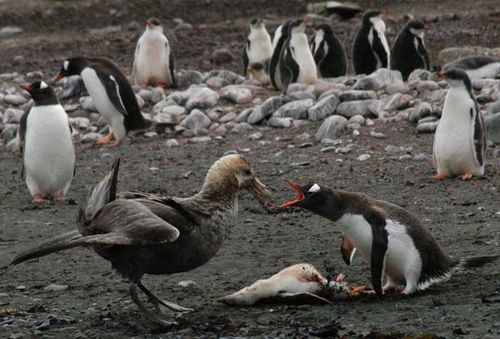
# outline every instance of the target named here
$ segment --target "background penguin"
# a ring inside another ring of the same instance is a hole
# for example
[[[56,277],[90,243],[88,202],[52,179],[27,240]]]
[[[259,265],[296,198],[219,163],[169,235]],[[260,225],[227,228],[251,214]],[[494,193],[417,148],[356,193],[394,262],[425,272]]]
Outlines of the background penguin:
[[[315,36],[311,40],[310,46],[316,63],[319,77],[328,78],[342,76],[346,74],[346,57],[343,45],[334,34],[332,28],[327,24],[322,24],[317,27]]]
[[[152,125],[152,121],[146,120],[142,115],[140,110],[134,93],[126,78],[116,65],[108,59],[100,58],[72,57],[64,61],[61,69],[54,80],[58,81],[66,76],[77,75],[81,76],[86,88],[99,112],[108,123],[110,127],[110,133],[106,136],[97,140],[97,144],[109,144],[114,137],[115,141],[110,147],[118,146],[130,130],[142,130],[146,129]]]
[[[466,72],[471,80],[486,78],[492,78],[492,79],[500,77],[500,60],[491,57],[485,56],[471,56],[459,59],[444,65],[443,70],[446,71],[453,68],[460,69]]]
[[[68,117],[65,111],[58,101],[55,91],[43,81],[38,81],[26,86],[20,86],[31,95],[35,104],[22,116],[18,132],[18,139],[20,151],[24,158],[24,166],[26,182],[29,192],[34,198],[34,203],[41,203],[46,198],[57,200],[64,200],[74,175],[75,165],[75,155]]]
[[[397,35],[396,40],[392,48],[391,69],[400,71],[405,81],[414,69],[430,69],[430,60],[423,40],[426,27],[422,21],[414,19],[408,22]]]
[[[438,77],[447,81],[450,87],[446,96],[441,118],[434,136],[433,156],[437,171],[436,179],[443,180],[450,176],[458,176],[465,181],[475,176],[484,175],[486,140],[484,121],[477,104],[472,94],[471,82],[464,70],[452,69],[445,72],[438,73]]]
[[[282,84],[282,90],[285,91],[290,83],[314,84],[317,80],[317,71],[315,62],[310,49],[307,37],[305,33],[305,22],[301,20],[295,20],[290,24],[288,37],[282,49],[278,65]]]
[[[393,290],[399,284],[405,285],[402,295],[409,295],[419,290],[424,290],[433,284],[448,279],[454,271],[460,268],[478,266],[496,260],[498,256],[475,257],[458,260],[451,257],[444,252],[430,232],[425,229],[419,219],[403,208],[385,201],[377,200],[360,193],[335,190],[315,184],[302,187],[291,181],[287,181],[298,193],[297,198],[282,205],[285,209],[292,206],[304,208],[336,223],[344,233],[344,243],[348,242],[350,246],[342,245],[342,249],[350,249],[351,253],[343,253],[343,257],[349,265],[354,249],[358,250],[370,267],[373,288],[379,296],[387,291]],[[382,288],[382,280],[385,275],[387,283]]]
[[[362,26],[357,35],[353,47],[353,65],[355,74],[369,74],[380,68],[388,68],[390,64],[390,50],[385,35],[385,24],[382,17],[386,12],[376,11],[367,11],[363,17]]]
[[[159,20],[155,18],[151,18],[147,20],[145,31],[138,41],[136,47],[132,73],[132,81],[136,84],[146,86],[150,85],[155,86],[159,86],[165,88],[170,88],[175,87],[174,60],[173,52],[167,38],[164,34],[163,29]]]
[[[253,63],[248,66],[248,73],[250,74],[250,78],[258,81],[264,86],[269,84],[270,82],[270,78],[266,71],[266,68],[264,64],[260,63]]]
[[[273,53],[273,48],[271,42],[271,38],[266,28],[263,20],[259,19],[253,19],[250,26],[250,33],[243,51],[243,72],[246,77],[250,65],[255,64],[261,64],[265,67],[261,69],[266,70]],[[251,71],[248,76],[253,79],[253,74]]]
[[[282,89],[283,85],[281,81],[280,71],[278,66],[282,49],[288,37],[290,23],[294,20],[288,20],[277,28],[275,31],[273,39],[273,53],[269,65],[269,75],[272,86],[277,89]]]

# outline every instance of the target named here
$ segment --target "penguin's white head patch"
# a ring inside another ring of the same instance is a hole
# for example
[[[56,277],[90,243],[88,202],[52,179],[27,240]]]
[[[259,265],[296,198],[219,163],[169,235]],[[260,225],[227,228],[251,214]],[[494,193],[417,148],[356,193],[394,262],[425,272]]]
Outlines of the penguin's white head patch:
[[[375,16],[371,18],[370,17],[370,22],[371,22],[374,28],[378,33],[383,34],[384,34],[386,30],[386,26],[384,20],[379,16]]]
[[[48,88],[48,85],[43,81],[41,81],[40,84],[39,89],[43,89]]]
[[[423,39],[424,35],[424,29],[420,29],[410,28],[410,33],[422,39]]]
[[[63,64],[63,68],[66,72],[68,69],[69,65],[69,61],[67,60],[65,60]]]
[[[318,192],[321,188],[320,187],[317,183],[315,183],[309,188],[308,193],[314,193]]]

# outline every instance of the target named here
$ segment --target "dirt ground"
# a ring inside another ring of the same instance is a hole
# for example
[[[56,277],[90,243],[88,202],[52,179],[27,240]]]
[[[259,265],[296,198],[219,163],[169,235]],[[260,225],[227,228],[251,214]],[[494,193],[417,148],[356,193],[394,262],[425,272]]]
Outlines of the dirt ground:
[[[108,263],[89,250],[77,249],[53,255],[0,272],[0,337],[13,338],[38,337],[50,338],[197,337],[335,337],[336,330],[344,337],[395,338],[410,336],[426,338],[500,338],[500,262],[456,273],[451,280],[409,298],[391,295],[382,298],[341,299],[329,306],[262,305],[248,308],[230,307],[217,303],[217,299],[294,263],[309,262],[326,274],[332,268],[347,275],[347,281],[358,285],[369,284],[369,271],[358,255],[350,268],[345,265],[340,256],[339,230],[333,224],[310,213],[298,210],[277,214],[267,214],[248,194],[241,198],[239,217],[218,254],[205,265],[189,272],[167,276],[146,276],[143,283],[163,298],[197,310],[174,318],[179,324],[165,332],[147,322],[128,297],[128,284],[112,273]],[[271,145],[260,145],[241,136],[229,135],[222,141],[199,145],[189,144],[181,139],[181,148],[165,148],[163,139],[136,138],[113,150],[84,145],[77,145],[77,174],[69,193],[71,201],[34,206],[20,175],[21,158],[1,148],[0,153],[0,267],[7,265],[17,253],[45,239],[74,228],[78,203],[85,195],[89,187],[105,174],[117,154],[123,156],[118,188],[183,196],[194,194],[200,188],[208,167],[226,151],[249,148],[248,157],[261,180],[271,188],[279,204],[295,195],[282,180],[287,177],[299,182],[316,182],[333,187],[362,192],[401,205],[420,217],[450,255],[461,257],[500,253],[500,209],[499,205],[500,159],[489,157],[485,177],[467,182],[452,180],[437,182],[429,178],[434,174],[431,162],[391,160],[384,149],[388,144],[413,147],[412,154],[431,153],[432,135],[417,135],[414,127],[405,122],[386,124],[377,122],[375,128],[386,135],[385,139],[370,138],[368,128],[362,128],[359,137],[343,136],[344,143],[355,142],[353,152],[347,155],[321,153],[319,143],[307,148],[288,148],[290,144],[303,143],[295,137],[305,132],[314,135],[318,122],[286,130],[260,129]],[[0,42],[0,72],[43,70],[48,77],[56,73],[62,59],[71,54],[105,55],[116,60],[123,69],[130,70],[136,39],[142,30],[142,21],[154,13],[172,27],[168,19],[179,17],[195,26],[192,30],[170,31],[175,44],[178,68],[210,69],[204,59],[214,48],[227,47],[237,56],[246,32],[247,18],[262,14],[277,24],[283,17],[305,13],[305,2],[289,1],[285,7],[282,1],[122,1],[0,1],[0,22],[4,25],[19,25],[26,31],[20,36]],[[428,45],[434,58],[440,48],[464,44],[499,46],[500,13],[493,0],[480,2],[424,1],[398,2],[388,6],[398,26],[404,13],[417,11],[425,16],[440,15],[437,21],[429,23]],[[339,24],[338,33],[344,42],[352,41],[359,20]],[[44,291],[49,284],[68,285],[61,291]],[[360,163],[355,157],[366,152],[373,152],[371,159]],[[105,34],[103,28],[122,24],[123,30]],[[184,280],[195,280],[195,287],[183,288],[177,284]],[[129,21],[140,22],[139,30],[127,30]],[[238,58],[226,68],[238,71],[241,66]],[[390,42],[398,30],[392,28],[388,33]],[[11,62],[16,55],[25,56],[19,63]],[[291,164],[308,161],[308,166],[298,167]],[[370,5],[379,6],[382,1],[369,1]]]

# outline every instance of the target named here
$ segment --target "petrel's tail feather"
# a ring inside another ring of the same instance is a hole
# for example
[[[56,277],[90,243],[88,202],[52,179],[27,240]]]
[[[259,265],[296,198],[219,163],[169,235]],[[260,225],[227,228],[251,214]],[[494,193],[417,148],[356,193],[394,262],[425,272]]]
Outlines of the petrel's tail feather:
[[[500,257],[500,255],[490,255],[488,256],[479,256],[467,257],[462,259],[459,264],[459,268],[470,268],[479,267],[495,261]]]

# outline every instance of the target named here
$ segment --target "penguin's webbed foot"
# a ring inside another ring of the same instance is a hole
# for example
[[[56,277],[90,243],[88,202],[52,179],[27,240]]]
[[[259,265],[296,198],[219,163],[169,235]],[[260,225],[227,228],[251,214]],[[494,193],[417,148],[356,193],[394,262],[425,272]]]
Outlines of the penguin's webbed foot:
[[[40,204],[44,202],[44,198],[39,194],[37,194],[34,196],[33,203],[38,204]]]
[[[105,145],[109,143],[114,137],[114,135],[111,131],[109,134],[104,137],[101,137],[97,139],[96,143],[100,145]]]
[[[164,82],[161,82],[157,83],[156,87],[159,87],[163,89],[170,88],[171,86]]]
[[[66,199],[66,198],[63,194],[59,193],[57,193],[52,195],[52,199],[55,201],[62,202],[60,201],[65,201]]]
[[[468,172],[458,177],[462,180],[465,181],[466,181],[470,180],[473,176],[473,174]]]
[[[120,146],[121,142],[119,141],[115,141],[114,143],[110,144],[103,145],[106,147],[110,148],[114,148]]]
[[[435,179],[439,180],[443,181],[441,180],[445,180],[449,177],[447,175],[442,173],[438,173],[438,174],[432,177]]]

